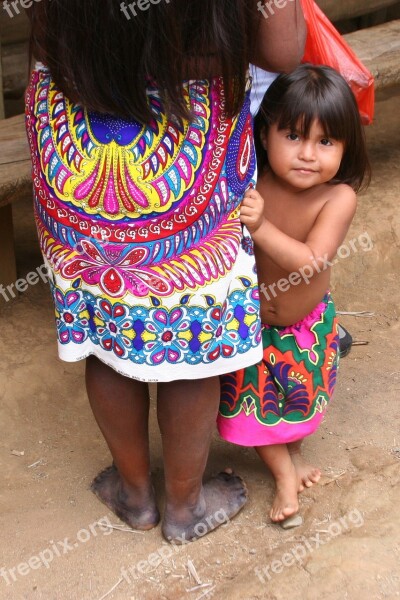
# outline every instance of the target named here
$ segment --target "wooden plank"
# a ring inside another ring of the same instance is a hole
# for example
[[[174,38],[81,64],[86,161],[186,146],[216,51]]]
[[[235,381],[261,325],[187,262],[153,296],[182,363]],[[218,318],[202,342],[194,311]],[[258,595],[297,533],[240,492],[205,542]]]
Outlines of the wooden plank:
[[[2,47],[3,77],[3,88],[5,98],[16,99],[22,97],[27,86],[29,77],[29,45],[27,41],[8,45]]]
[[[10,164],[16,160],[22,161],[30,158],[29,147],[25,127],[25,117],[24,113],[0,122],[0,145],[1,149],[0,160],[0,165]]]
[[[335,21],[353,18],[397,4],[399,0],[321,0],[316,0],[317,3],[331,21]]]
[[[12,16],[4,9],[3,1],[1,0],[0,5],[0,34],[3,44],[8,44],[27,40],[29,36],[29,21],[24,10],[21,8],[19,14],[16,14],[16,10],[12,8],[11,12]]]
[[[31,165],[29,147],[26,136],[24,115],[20,115],[0,122],[0,207],[4,206],[11,203],[21,194],[27,192],[31,189]]]
[[[375,78],[375,88],[378,90],[392,87],[400,84],[400,20],[396,20],[385,24],[351,33],[344,36],[357,55],[371,72]]]

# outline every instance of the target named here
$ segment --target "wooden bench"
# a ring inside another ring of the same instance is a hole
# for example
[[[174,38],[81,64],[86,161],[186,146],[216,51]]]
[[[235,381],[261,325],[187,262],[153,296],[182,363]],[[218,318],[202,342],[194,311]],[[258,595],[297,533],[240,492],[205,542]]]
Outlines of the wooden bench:
[[[32,187],[31,178],[31,168],[29,152],[24,123],[24,115],[0,121],[0,283],[8,285],[16,280],[16,267],[14,245],[12,210],[12,203],[24,194],[28,194]]]
[[[0,282],[7,285],[15,281],[16,276],[12,220],[12,202],[30,189],[30,167],[28,146],[25,133],[23,115],[0,121]],[[377,91],[395,89],[400,83],[400,19],[348,34],[344,36],[359,57],[375,77],[375,86]],[[22,94],[26,85],[28,72],[27,64],[26,21],[21,17],[22,26],[18,28],[14,21],[6,36],[7,43],[3,48],[3,77],[1,77],[1,61],[0,64],[0,85],[3,80],[5,98],[15,98]],[[366,0],[362,2],[355,0],[317,0],[320,6],[333,21],[361,16],[371,11],[395,6],[399,7],[400,3],[392,0]],[[0,88],[0,120],[2,117],[1,112],[2,94]],[[4,15],[0,15],[0,26],[2,22],[4,31]]]
[[[350,34],[344,35],[344,37],[360,59],[372,73],[375,79],[375,89],[378,91],[394,87],[400,85],[400,19],[370,28],[357,31]]]
[[[0,122],[0,284],[8,285],[16,281],[17,277],[14,244],[12,209],[12,204],[17,198],[30,191],[31,187],[30,165],[29,152],[24,125],[24,115]],[[0,119],[4,119],[5,114],[4,105],[4,99],[14,99],[22,97],[26,86],[28,74],[28,45],[27,40],[29,32],[28,20],[23,12],[18,16],[10,18],[4,10],[0,10]]]
[[[342,21],[346,19],[353,19],[354,17],[358,17],[399,4],[398,0],[320,0],[316,0],[318,4],[331,21],[335,22]]]

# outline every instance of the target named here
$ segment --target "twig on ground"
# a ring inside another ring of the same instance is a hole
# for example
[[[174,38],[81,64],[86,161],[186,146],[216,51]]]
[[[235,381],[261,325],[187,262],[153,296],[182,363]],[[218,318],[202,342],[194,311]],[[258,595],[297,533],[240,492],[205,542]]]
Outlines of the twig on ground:
[[[207,596],[211,597],[213,595],[216,588],[216,586],[211,587],[213,588],[209,588],[209,589],[204,591],[196,600],[201,600],[201,599],[206,597]]]
[[[337,311],[336,310],[337,314],[349,316],[360,317],[374,317],[375,313],[367,311]]]
[[[145,532],[137,530],[131,529],[133,528],[128,528],[121,525],[115,524],[107,524],[106,526],[107,528],[125,532],[132,533],[136,533],[141,535],[145,535]],[[97,522],[96,524],[102,527],[104,527],[104,523]]]
[[[33,468],[39,465],[42,465],[43,463],[43,459],[39,459],[39,460],[33,463],[26,468],[30,469],[28,468]]]
[[[186,589],[186,592],[191,592],[199,590],[199,589],[208,587],[212,586],[212,583],[204,583],[191,588],[190,589]]]
[[[198,585],[200,585],[203,583],[202,582],[197,572],[192,560],[188,560],[187,565],[188,571],[190,575],[191,575]]]
[[[107,593],[102,596],[99,600],[103,600],[113,592],[124,580],[122,577]]]

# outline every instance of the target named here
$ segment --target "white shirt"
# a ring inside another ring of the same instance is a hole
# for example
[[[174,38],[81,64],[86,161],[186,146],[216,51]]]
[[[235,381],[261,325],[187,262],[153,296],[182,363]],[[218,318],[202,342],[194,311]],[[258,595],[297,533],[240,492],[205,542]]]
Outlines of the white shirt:
[[[275,79],[278,75],[277,73],[273,73],[265,71],[263,69],[250,65],[250,73],[253,80],[251,94],[250,98],[251,100],[251,113],[253,117],[256,115],[259,109],[266,91],[270,85]]]

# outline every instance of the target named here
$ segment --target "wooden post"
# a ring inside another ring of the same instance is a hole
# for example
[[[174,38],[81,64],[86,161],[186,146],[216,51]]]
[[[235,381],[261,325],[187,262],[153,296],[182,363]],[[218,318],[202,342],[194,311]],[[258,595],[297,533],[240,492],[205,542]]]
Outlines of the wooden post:
[[[1,34],[0,37],[0,119],[4,119],[5,117],[4,103],[3,90],[3,85],[2,64],[2,53],[1,38]]]
[[[12,212],[12,205],[10,204],[1,208],[0,209],[0,284],[6,286],[15,282],[17,278],[15,253],[14,246],[14,238]]]
[[[17,277],[15,252],[14,247],[13,222],[12,213],[12,205],[9,204],[0,208],[0,284],[9,285],[15,282]],[[2,76],[1,43],[0,37],[0,120],[5,118]]]

